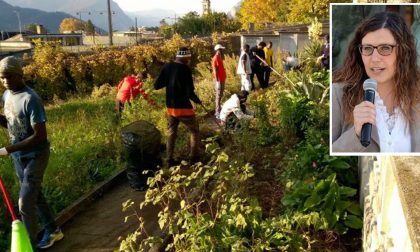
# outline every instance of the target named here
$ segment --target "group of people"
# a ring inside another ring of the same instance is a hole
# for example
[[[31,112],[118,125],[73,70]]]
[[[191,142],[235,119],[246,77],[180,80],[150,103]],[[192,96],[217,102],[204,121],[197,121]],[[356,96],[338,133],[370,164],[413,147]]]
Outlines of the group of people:
[[[199,160],[199,127],[191,101],[198,105],[202,105],[201,99],[195,94],[191,68],[188,66],[191,60],[191,52],[187,47],[182,47],[178,49],[174,62],[166,63],[162,68],[154,84],[154,88],[157,90],[162,88],[166,88],[166,105],[168,125],[167,156],[167,163],[169,167],[177,163],[174,158],[174,150],[178,126],[180,122],[184,124],[190,133],[190,145],[189,162],[195,162]],[[216,54],[213,58],[214,73],[216,96],[216,117],[220,119],[223,124],[233,115],[238,119],[248,119],[251,115],[246,111],[245,104],[248,94],[245,90],[233,95],[222,107],[220,101],[224,88],[224,82],[226,79],[226,74],[221,57],[221,51],[225,48],[218,43],[215,47]]]
[[[272,43],[271,41],[267,44],[263,41],[258,44],[258,45],[251,48],[248,44],[245,44],[242,49],[240,55],[237,70],[237,74],[241,75],[241,90],[249,92],[255,89],[254,76],[256,75],[261,88],[268,88],[271,70],[273,66],[273,60]]]
[[[237,74],[241,76],[241,91],[245,91],[248,93],[255,89],[254,78],[256,74],[260,87],[264,89],[268,87],[271,70],[273,66],[273,59],[272,44],[271,40],[267,45],[263,40],[258,45],[251,48],[248,44],[244,45],[241,50],[237,67]],[[226,71],[223,62],[223,50],[226,48],[219,44],[218,44],[214,47],[215,53],[212,59],[212,68],[213,78],[215,82],[215,91],[216,95],[215,106],[215,118],[220,119],[220,113],[222,109],[221,100],[223,95],[226,78]]]

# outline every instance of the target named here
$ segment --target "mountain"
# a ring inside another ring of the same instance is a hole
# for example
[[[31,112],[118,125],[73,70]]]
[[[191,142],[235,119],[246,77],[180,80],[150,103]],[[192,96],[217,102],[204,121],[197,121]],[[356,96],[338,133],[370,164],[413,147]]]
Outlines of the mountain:
[[[174,11],[170,10],[162,9],[152,9],[150,10],[139,11],[133,12],[127,12],[126,10],[127,15],[134,20],[136,16],[137,18],[137,25],[140,26],[144,26],[148,27],[159,26],[162,19],[166,19],[166,23],[172,24],[175,17],[174,15],[175,15]],[[170,16],[170,19],[166,18]]]
[[[22,7],[39,9],[45,11],[58,11],[66,13],[86,21],[89,19],[97,26],[107,31],[108,31],[107,5],[107,1],[103,0],[33,0],[5,0],[7,3]],[[127,30],[134,25],[134,21],[127,16],[117,3],[111,1],[111,9],[115,14],[112,15],[113,30]]]
[[[18,12],[20,16],[22,31],[26,25],[33,23],[37,23],[41,24],[51,33],[58,32],[61,21],[65,18],[72,17],[68,14],[63,12],[47,12],[29,8],[22,8],[11,5],[1,0],[0,1],[0,30],[10,32],[14,31],[15,32],[19,31],[19,27],[18,18],[16,11]]]

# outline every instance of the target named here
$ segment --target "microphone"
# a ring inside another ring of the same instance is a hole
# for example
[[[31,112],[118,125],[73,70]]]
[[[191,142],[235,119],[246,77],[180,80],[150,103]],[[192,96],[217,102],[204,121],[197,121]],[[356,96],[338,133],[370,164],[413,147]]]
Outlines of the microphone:
[[[377,86],[377,81],[373,79],[366,79],[363,84],[364,94],[364,100],[367,101],[374,103],[375,98],[375,94]],[[361,136],[360,141],[363,146],[366,147],[370,144],[371,140],[372,123],[364,123],[362,127],[361,132]]]

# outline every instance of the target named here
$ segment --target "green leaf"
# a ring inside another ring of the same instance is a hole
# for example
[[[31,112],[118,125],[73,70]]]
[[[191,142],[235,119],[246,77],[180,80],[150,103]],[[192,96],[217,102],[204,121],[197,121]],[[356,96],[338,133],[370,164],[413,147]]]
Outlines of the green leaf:
[[[351,205],[351,202],[349,201],[345,201],[339,200],[338,202],[337,200],[336,207],[336,208],[339,214],[343,213],[344,210]]]
[[[349,164],[345,161],[341,159],[338,159],[334,160],[330,162],[330,166],[331,166],[338,169],[347,169],[351,167],[350,164]]]
[[[310,208],[314,206],[315,206],[321,202],[321,200],[320,196],[315,193],[314,193],[309,197],[308,197],[304,204],[305,209],[306,208]]]
[[[347,227],[341,223],[337,223],[337,226],[336,224],[335,230],[336,230],[338,234],[343,235],[347,233],[348,229],[348,227]]]
[[[363,214],[361,209],[359,205],[359,204],[353,202],[351,203],[350,203],[348,207],[346,209],[351,213],[354,215],[358,216],[362,216],[362,214]]]
[[[325,182],[325,180],[321,180],[315,187],[315,192],[320,193],[318,194],[323,194],[324,191],[328,189],[328,183]]]
[[[229,156],[224,152],[223,152],[219,154],[217,158],[216,162],[223,162],[227,163],[229,159]]]
[[[340,196],[344,196],[351,197],[355,195],[356,195],[357,191],[356,189],[350,187],[340,186],[339,189]]]
[[[363,227],[363,223],[360,217],[358,217],[354,215],[348,215],[346,220],[344,222],[345,225],[351,228],[356,229],[361,229]]]
[[[296,197],[295,197],[292,195],[287,195],[285,196],[281,199],[281,203],[285,206],[291,206],[295,204],[296,204],[297,200],[296,202]]]
[[[324,212],[324,216],[328,223],[328,225],[327,229],[332,229],[336,223],[338,219],[338,216],[329,209]]]

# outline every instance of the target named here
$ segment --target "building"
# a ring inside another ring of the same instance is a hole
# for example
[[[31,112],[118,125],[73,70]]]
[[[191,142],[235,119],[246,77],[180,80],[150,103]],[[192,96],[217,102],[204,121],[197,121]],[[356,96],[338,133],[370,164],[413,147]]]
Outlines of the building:
[[[203,15],[207,15],[211,13],[211,9],[210,0],[204,0],[202,1],[203,7]]]
[[[246,44],[250,45],[251,47],[258,44],[259,42],[264,41],[266,42],[271,41],[273,44],[273,51],[287,51],[294,54],[304,49],[304,47],[309,41],[308,28],[309,24],[304,24],[302,25],[298,25],[286,26],[278,28],[269,28],[264,30],[254,31],[253,32],[252,25],[250,25],[250,31],[241,33],[241,47]],[[322,34],[329,34],[329,20],[325,20],[321,22],[322,24]],[[267,27],[272,27],[272,24],[267,24]]]
[[[36,28],[36,33],[29,32],[25,32],[20,34],[15,35],[15,36],[8,39],[4,42],[14,42],[19,41],[32,42],[32,44],[35,40],[39,40],[43,42],[47,42],[56,41],[60,42],[62,46],[74,46],[83,44],[83,33],[48,33],[46,29],[42,25],[38,24]]]

